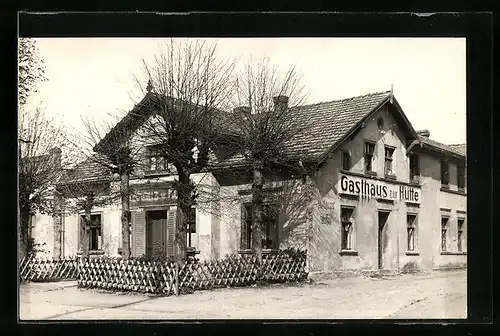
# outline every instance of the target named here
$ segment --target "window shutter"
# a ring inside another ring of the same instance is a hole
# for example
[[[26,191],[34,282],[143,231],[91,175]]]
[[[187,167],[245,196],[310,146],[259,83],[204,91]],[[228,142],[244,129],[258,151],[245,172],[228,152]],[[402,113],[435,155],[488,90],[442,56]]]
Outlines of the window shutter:
[[[241,208],[241,238],[240,247],[241,249],[245,249],[248,248],[247,243],[247,225],[246,208],[244,204],[243,204]]]
[[[175,233],[176,215],[176,211],[174,210],[169,210],[167,216],[167,257],[174,257],[175,255]]]
[[[137,211],[132,213],[132,257],[139,257],[145,254],[145,242],[146,238],[145,231],[145,211]]]

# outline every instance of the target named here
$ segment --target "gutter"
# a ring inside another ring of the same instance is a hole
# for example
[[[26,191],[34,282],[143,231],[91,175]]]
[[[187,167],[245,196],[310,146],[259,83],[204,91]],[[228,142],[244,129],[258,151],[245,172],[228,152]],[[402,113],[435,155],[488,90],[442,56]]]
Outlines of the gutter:
[[[414,140],[406,149],[406,154],[408,157],[410,153],[414,146],[418,144],[421,148],[422,147],[422,143],[423,144],[421,139],[416,139],[418,140]]]

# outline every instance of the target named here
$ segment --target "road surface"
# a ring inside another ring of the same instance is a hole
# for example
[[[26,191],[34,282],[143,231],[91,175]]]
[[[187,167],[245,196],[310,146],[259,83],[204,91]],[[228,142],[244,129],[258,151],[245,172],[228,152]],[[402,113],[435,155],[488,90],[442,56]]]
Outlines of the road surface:
[[[367,277],[327,280],[310,284],[278,285],[259,288],[255,287],[224,289],[197,292],[180,296],[160,297],[129,293],[113,293],[92,289],[78,289],[75,282],[43,283],[34,283],[20,286],[20,320],[56,320],[143,319],[147,320],[196,319],[358,319],[385,318],[403,319],[424,318],[466,318],[466,291],[467,283],[465,270],[457,271],[438,271],[427,274],[405,275],[383,278],[373,278]]]

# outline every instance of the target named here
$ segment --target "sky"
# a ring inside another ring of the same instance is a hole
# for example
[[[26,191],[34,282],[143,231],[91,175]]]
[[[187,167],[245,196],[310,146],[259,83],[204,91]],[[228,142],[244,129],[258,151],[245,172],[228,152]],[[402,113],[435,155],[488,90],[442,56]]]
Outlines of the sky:
[[[217,43],[218,54],[223,57],[238,57],[243,63],[247,57],[268,57],[271,63],[285,70],[293,64],[302,76],[302,83],[308,93],[308,103],[325,102],[375,92],[390,90],[392,86],[395,97],[415,129],[429,129],[431,138],[446,144],[465,143],[466,137],[466,38],[285,38],[221,38],[205,40]],[[109,114],[118,115],[130,110],[134,104],[131,94],[136,93],[132,75],[140,73],[142,59],[148,59],[154,55],[163,39],[129,38],[37,38],[36,42],[40,55],[45,60],[47,81],[40,84],[39,91],[29,102],[30,106],[42,105],[48,114],[56,118],[70,130],[76,132],[82,129],[81,116],[99,121],[110,119]]]

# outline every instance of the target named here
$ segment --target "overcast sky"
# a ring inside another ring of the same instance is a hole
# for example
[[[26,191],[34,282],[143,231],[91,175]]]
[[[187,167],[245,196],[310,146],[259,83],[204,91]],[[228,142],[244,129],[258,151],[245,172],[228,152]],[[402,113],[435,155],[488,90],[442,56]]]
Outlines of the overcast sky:
[[[308,103],[335,100],[368,93],[390,90],[392,83],[396,97],[415,129],[429,129],[433,139],[447,144],[464,143],[466,139],[466,43],[464,38],[431,39],[427,38],[412,39],[338,38],[270,38],[266,39],[246,38],[208,39],[218,42],[218,51],[221,56],[246,57],[250,55],[257,57],[268,56],[273,64],[286,68],[293,64],[302,75],[303,83],[309,93]],[[38,104],[40,100],[50,115],[56,116],[71,128],[80,128],[80,115],[98,119],[110,113],[115,115],[132,108],[133,102],[130,96],[134,89],[132,75],[140,71],[142,57],[147,58],[154,54],[161,39],[92,38],[67,39],[59,38],[36,39],[40,55],[45,60],[47,81],[40,85],[39,94],[30,101],[30,105]]]

